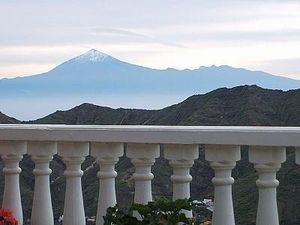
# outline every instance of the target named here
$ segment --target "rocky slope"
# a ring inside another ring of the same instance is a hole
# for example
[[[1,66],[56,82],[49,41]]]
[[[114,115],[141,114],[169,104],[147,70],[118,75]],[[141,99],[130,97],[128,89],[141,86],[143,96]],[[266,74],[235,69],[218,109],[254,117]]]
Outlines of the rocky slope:
[[[0,112],[0,124],[12,124],[19,123],[19,121],[17,119],[7,116],[4,114]]]
[[[81,105],[67,111],[58,111],[43,118],[39,119],[35,121],[30,121],[30,123],[56,124],[71,124],[92,125],[90,124],[99,125],[118,125],[125,124],[129,125],[140,124],[146,124],[147,122],[156,112],[155,110],[128,109],[118,108],[120,109],[114,109],[107,107],[103,107],[85,103]]]
[[[300,89],[287,91],[265,89],[255,86],[240,86],[231,89],[225,88],[218,89],[203,95],[195,95],[178,104],[159,110],[152,110],[114,109],[87,104],[83,104],[68,111],[59,111],[43,118],[32,122],[37,123],[81,124],[136,124],[159,125],[232,125],[232,126],[239,125],[288,126],[300,126]]]

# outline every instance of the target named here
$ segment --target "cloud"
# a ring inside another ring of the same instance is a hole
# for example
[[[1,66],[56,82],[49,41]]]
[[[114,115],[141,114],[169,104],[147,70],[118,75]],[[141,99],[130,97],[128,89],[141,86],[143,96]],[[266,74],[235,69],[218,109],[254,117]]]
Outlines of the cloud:
[[[275,74],[282,75],[287,75],[291,78],[298,79],[300,80],[300,66],[299,68],[300,62],[300,57],[298,58],[280,58],[271,60],[267,60],[258,62],[256,62],[256,65],[259,66],[265,70]]]
[[[1,2],[0,15],[0,74],[9,69],[13,75],[13,65],[16,69],[14,75],[23,68],[34,68],[25,64],[34,65],[40,64],[39,68],[46,65],[56,65],[68,58],[75,56],[91,48],[96,48],[123,60],[153,67],[194,67],[205,64],[221,64],[230,63],[238,66],[249,65],[254,61],[278,59],[280,53],[283,58],[295,58],[300,57],[298,51],[300,36],[300,1],[260,0],[228,0],[224,1],[216,0],[192,0],[188,1],[174,0],[148,0],[106,0],[100,1],[96,0],[80,1],[66,0],[62,1],[58,0],[47,1],[33,0],[21,1],[13,0]],[[292,67],[288,62],[281,62]]]
[[[168,42],[151,36],[136,32],[124,29],[111,28],[99,27],[94,27],[96,28],[91,28],[91,32],[95,34],[101,36],[101,35],[118,36],[122,41],[122,37],[121,39],[120,36],[124,36],[130,38],[131,41],[133,41],[132,38],[134,38],[134,41],[147,42],[157,43],[160,44],[168,46],[182,48],[186,48],[183,45],[172,42]]]

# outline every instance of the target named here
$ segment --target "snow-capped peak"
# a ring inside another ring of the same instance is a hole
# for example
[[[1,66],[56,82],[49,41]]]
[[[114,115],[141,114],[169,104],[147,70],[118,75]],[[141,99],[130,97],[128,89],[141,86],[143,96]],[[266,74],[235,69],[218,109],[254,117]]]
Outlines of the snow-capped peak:
[[[87,52],[81,55],[74,59],[77,61],[86,62],[86,61],[97,62],[101,62],[105,60],[110,57],[110,56],[104,53],[98,51],[94,49],[92,49]]]

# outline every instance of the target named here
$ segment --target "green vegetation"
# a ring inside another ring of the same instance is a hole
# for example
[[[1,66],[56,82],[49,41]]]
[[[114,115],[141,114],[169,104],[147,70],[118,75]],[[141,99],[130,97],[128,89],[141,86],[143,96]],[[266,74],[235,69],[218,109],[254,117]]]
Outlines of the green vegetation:
[[[145,205],[139,204],[132,204],[129,208],[129,210],[125,211],[117,206],[109,208],[105,217],[104,218],[104,225],[176,225],[180,222],[187,225],[196,225],[201,223],[203,221],[192,218],[187,218],[185,214],[184,215],[184,210],[190,211],[193,208],[198,208],[195,211],[202,213],[206,215],[211,218],[211,213],[207,210],[203,204],[199,204],[194,203],[191,199],[180,199],[173,201],[164,198],[160,198],[156,200]],[[134,212],[139,215],[140,219],[137,219],[134,215],[133,217]]]

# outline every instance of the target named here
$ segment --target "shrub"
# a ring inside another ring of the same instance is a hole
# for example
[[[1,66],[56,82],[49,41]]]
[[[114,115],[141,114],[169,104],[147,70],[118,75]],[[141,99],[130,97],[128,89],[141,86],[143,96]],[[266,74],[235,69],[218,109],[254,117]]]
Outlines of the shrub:
[[[108,208],[106,216],[104,216],[104,225],[177,225],[178,223],[182,223],[188,225],[192,225],[197,224],[193,218],[187,218],[183,211],[184,210],[191,210],[193,206],[195,206],[191,199],[180,199],[173,201],[168,200],[164,199],[159,199],[145,205],[139,204],[133,204],[126,212],[118,208],[118,206]],[[138,213],[142,218],[138,219],[132,215],[134,211]]]

